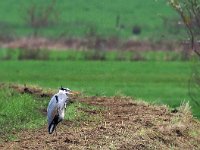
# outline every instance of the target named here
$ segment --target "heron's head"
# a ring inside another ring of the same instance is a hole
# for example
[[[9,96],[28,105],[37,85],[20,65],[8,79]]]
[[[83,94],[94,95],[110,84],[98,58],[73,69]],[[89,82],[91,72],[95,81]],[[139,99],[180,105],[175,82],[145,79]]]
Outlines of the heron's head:
[[[66,93],[64,94],[68,95],[72,94],[72,91],[68,88],[63,88],[62,86],[59,90],[59,92]]]
[[[61,89],[60,87],[59,92],[61,92],[67,95],[79,95],[81,93],[77,91],[73,91],[68,88],[63,88],[61,85]]]

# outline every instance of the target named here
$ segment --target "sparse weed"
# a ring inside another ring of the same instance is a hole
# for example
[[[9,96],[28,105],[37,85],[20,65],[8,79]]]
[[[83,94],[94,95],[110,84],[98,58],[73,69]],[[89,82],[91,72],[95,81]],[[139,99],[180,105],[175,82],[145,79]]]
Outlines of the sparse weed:
[[[184,116],[192,115],[191,114],[191,106],[189,105],[189,101],[187,102],[183,102],[180,106],[178,110],[182,113],[184,114]]]

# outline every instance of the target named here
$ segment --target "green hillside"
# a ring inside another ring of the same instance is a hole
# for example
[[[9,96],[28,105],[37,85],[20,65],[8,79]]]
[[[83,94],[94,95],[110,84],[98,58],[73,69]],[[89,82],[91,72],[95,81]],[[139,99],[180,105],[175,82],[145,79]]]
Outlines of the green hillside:
[[[57,16],[56,19],[53,19],[53,22],[46,27],[39,30],[39,36],[62,37],[84,37],[90,34],[106,37],[130,38],[139,39],[156,39],[165,39],[178,38],[182,36],[182,31],[177,23],[178,17],[171,7],[167,4],[166,0],[123,0],[125,1],[119,0],[88,0],[84,1],[80,0],[58,0],[54,6],[53,14]],[[33,31],[27,24],[26,17],[27,19],[27,9],[33,6],[42,10],[48,6],[52,2],[49,0],[42,0],[44,1],[34,0],[30,1],[24,0],[20,0],[16,1],[12,0],[2,0],[0,3],[0,30],[1,28],[0,36],[6,35],[9,36],[27,36],[31,35]],[[140,32],[134,35],[132,31],[134,27],[139,28]]]

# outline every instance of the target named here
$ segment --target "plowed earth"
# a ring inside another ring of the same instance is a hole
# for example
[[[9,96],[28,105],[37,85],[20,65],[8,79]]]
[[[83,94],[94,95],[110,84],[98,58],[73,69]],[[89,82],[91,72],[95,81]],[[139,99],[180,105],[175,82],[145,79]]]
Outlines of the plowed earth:
[[[40,149],[99,149],[105,150],[112,149],[132,150],[136,149],[140,150],[157,149],[200,149],[200,125],[199,121],[194,119],[190,113],[187,112],[183,106],[175,111],[171,111],[167,106],[158,106],[152,105],[142,102],[135,101],[130,98],[124,97],[87,97],[79,96],[71,100],[94,106],[100,107],[104,109],[96,109],[92,110],[86,109],[78,109],[78,111],[82,111],[88,115],[88,119],[81,119],[74,121],[65,120],[58,125],[57,130],[57,135],[55,134],[49,135],[47,131],[47,126],[44,126],[38,129],[30,130],[23,130],[15,135],[19,138],[14,141],[5,141],[0,144],[0,149]]]

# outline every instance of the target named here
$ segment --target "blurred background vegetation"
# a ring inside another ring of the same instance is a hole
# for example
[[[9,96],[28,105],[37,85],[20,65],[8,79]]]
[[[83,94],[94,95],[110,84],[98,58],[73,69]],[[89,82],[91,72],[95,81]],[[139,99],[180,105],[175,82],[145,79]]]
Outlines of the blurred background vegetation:
[[[4,0],[0,2],[0,23],[1,31],[0,36],[9,36],[10,38],[14,37],[38,35],[38,36],[56,38],[65,37],[87,37],[91,35],[100,36],[100,37],[109,38],[113,37],[122,39],[131,38],[141,40],[164,40],[162,39],[173,40],[182,39],[185,32],[183,24],[181,24],[178,14],[167,4],[166,0],[147,0],[149,1],[141,0],[127,0],[122,2],[121,0],[100,0],[102,1],[94,0],[89,0],[85,1],[79,0],[45,0],[41,1],[37,0],[28,1],[22,0],[15,1],[11,0]]]

